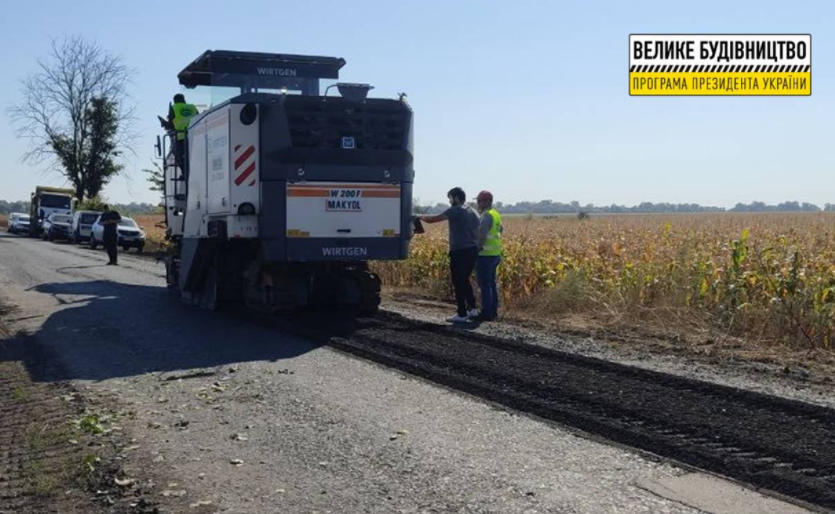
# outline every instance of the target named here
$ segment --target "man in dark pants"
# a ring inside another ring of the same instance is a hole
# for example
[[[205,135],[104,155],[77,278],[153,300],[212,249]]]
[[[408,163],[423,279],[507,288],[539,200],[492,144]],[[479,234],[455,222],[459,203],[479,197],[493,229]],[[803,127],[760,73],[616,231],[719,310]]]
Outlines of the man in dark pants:
[[[457,313],[447,320],[456,323],[466,322],[471,318],[478,316],[474,294],[470,280],[478,255],[478,239],[479,217],[473,208],[466,204],[466,194],[461,188],[457,187],[448,191],[448,197],[451,207],[441,214],[430,216],[419,216],[420,220],[429,223],[449,221],[449,251],[451,276],[457,304]]]
[[[122,218],[116,210],[111,210],[109,206],[104,206],[105,212],[101,215],[100,224],[104,226],[103,242],[109,257],[108,265],[118,265],[117,259],[118,255],[118,240],[117,227]]]

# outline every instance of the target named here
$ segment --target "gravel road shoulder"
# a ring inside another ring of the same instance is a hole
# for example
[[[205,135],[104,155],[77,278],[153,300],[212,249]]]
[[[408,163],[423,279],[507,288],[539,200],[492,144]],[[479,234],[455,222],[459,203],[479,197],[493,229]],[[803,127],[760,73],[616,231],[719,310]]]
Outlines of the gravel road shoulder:
[[[40,514],[51,512],[74,514],[116,513],[149,514],[157,512],[152,501],[146,498],[141,484],[135,480],[127,481],[122,480],[121,457],[115,451],[125,439],[114,417],[116,412],[99,399],[89,397],[61,377],[61,371],[53,358],[42,351],[32,338],[25,334],[11,334],[5,321],[21,314],[0,298],[0,514]],[[36,382],[31,378],[35,368],[37,375],[54,377],[51,382]]]

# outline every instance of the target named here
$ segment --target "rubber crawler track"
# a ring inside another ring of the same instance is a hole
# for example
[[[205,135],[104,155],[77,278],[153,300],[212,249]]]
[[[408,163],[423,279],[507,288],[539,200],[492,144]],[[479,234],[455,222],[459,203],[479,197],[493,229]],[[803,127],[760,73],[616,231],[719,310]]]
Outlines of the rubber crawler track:
[[[369,318],[338,316],[322,324],[321,315],[299,316],[278,321],[283,328],[332,347],[511,408],[710,471],[827,509],[835,509],[835,410],[809,404],[650,371],[433,324],[416,322],[388,312]]]

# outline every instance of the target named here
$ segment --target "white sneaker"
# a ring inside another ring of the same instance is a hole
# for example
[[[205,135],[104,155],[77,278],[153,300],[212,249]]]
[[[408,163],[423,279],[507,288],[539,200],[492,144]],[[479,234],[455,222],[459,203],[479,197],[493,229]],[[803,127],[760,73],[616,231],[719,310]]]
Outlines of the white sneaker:
[[[480,312],[476,309],[472,309],[468,312],[467,317],[468,319],[472,319],[476,318],[480,316]]]
[[[449,322],[456,323],[464,323],[469,321],[469,317],[462,317],[457,314],[447,318],[448,323]]]

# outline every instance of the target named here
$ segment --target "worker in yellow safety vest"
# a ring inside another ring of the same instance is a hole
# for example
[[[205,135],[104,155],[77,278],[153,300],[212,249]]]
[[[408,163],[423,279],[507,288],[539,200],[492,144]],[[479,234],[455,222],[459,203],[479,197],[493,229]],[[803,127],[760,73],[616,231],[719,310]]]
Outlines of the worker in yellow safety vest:
[[[502,254],[502,238],[503,228],[501,215],[493,206],[493,195],[488,191],[481,191],[476,198],[479,213],[481,214],[478,237],[478,244],[479,252],[476,265],[477,278],[481,293],[481,308],[479,319],[483,321],[496,321],[498,313],[497,269],[500,263]]]
[[[174,97],[174,103],[169,106],[169,113],[168,118],[176,132],[176,137],[180,142],[186,138],[187,131],[191,118],[198,114],[197,108],[192,104],[186,103],[185,98],[183,94],[176,94]]]
[[[174,103],[169,106],[168,121],[170,126],[176,134],[176,138],[174,144],[175,157],[177,166],[184,170],[187,130],[192,118],[198,114],[198,109],[192,104],[187,103],[183,94],[176,94],[173,99]]]

